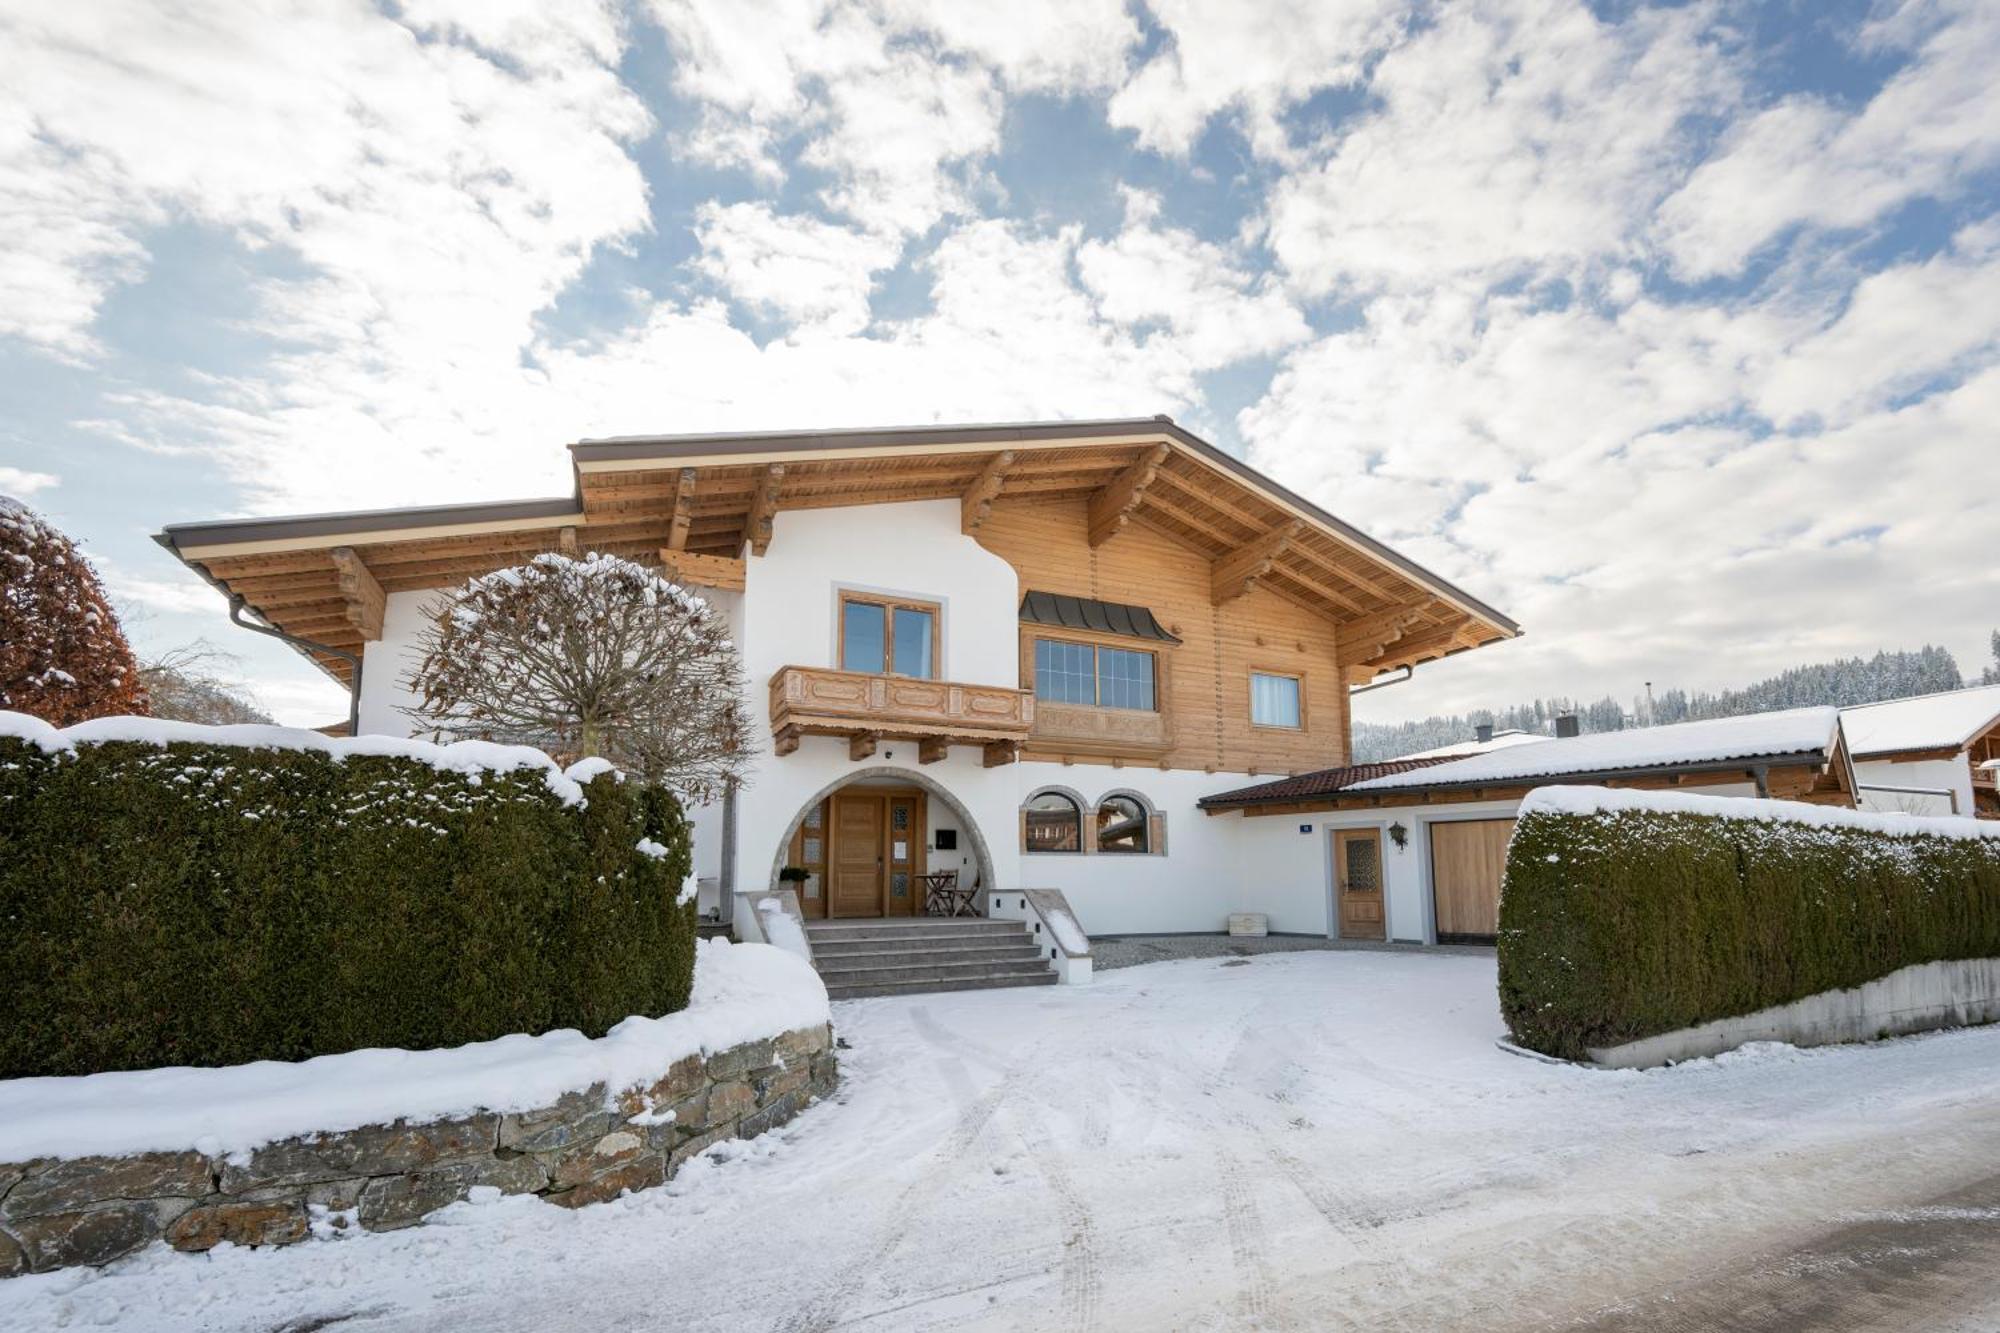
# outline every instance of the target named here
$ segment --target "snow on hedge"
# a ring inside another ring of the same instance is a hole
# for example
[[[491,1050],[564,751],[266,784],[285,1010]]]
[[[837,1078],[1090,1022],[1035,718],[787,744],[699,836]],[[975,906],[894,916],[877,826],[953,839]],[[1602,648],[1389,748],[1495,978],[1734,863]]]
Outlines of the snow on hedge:
[[[617,772],[609,761],[591,756],[565,769],[544,752],[534,747],[469,740],[445,744],[381,735],[336,738],[313,730],[261,724],[208,725],[134,716],[104,717],[59,729],[32,715],[0,710],[0,737],[17,738],[50,754],[70,753],[80,744],[128,742],[166,746],[177,743],[325,753],[337,762],[351,756],[399,757],[415,760],[440,771],[459,773],[477,781],[481,774],[543,769],[547,786],[566,806],[583,803],[583,784],[606,772]]]
[[[779,948],[714,940],[699,943],[691,1002],[685,1010],[658,1018],[631,1016],[595,1040],[571,1028],[434,1050],[367,1049],[291,1063],[270,1061],[220,1068],[173,1068],[0,1081],[0,1162],[188,1149],[240,1158],[261,1144],[318,1132],[339,1132],[402,1120],[415,1124],[485,1112],[520,1112],[548,1106],[565,1094],[603,1083],[609,1095],[656,1080],[679,1059],[829,1022],[827,991],[810,964]]]
[[[1833,707],[1812,707],[1738,717],[1713,719],[1556,739],[1508,748],[1353,784],[1348,791],[1433,787],[1561,776],[1826,751],[1832,748],[1840,714]]]
[[[1779,800],[1701,795],[1693,792],[1656,791],[1590,786],[1556,786],[1537,787],[1524,798],[1517,813],[1523,817],[1533,814],[1590,814],[1632,811],[1704,815],[1732,819],[1827,828],[1852,828],[1899,836],[1929,836],[1965,839],[2000,838],[2000,821],[1853,810],[1848,808]]]

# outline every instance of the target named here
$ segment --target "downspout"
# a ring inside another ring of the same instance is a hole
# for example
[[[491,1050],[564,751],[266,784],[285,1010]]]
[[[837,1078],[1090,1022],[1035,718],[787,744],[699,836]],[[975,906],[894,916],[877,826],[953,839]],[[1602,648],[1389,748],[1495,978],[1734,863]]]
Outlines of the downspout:
[[[1414,665],[1407,665],[1401,669],[1404,674],[1397,678],[1373,681],[1366,685],[1350,687],[1350,696],[1405,683],[1414,677]]]
[[[362,656],[358,653],[289,634],[273,626],[258,624],[244,618],[242,614],[248,604],[242,595],[232,593],[229,597],[231,622],[241,628],[277,639],[295,647],[340,658],[351,664],[349,730],[350,736],[358,736],[363,667]]]

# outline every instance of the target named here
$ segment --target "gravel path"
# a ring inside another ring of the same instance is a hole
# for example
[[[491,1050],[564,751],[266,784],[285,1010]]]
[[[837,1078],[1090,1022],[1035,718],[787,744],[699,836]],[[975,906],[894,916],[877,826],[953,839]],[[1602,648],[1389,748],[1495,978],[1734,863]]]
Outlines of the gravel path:
[[[1312,951],[1354,951],[1410,953],[1422,946],[1376,942],[1344,941],[1306,935],[1233,936],[1220,933],[1107,936],[1092,937],[1093,969],[1104,971],[1163,961],[1220,957],[1252,957],[1265,954]],[[1426,951],[1492,957],[1493,948],[1481,946],[1440,946]]]

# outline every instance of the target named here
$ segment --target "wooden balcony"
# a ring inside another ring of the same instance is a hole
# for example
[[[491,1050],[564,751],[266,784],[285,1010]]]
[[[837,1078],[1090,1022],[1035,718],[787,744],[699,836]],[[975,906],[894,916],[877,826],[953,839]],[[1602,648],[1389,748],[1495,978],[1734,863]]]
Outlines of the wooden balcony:
[[[1039,752],[1125,758],[1153,759],[1173,748],[1172,729],[1166,714],[1157,711],[1056,703],[1044,700],[1039,703],[1028,739],[1029,748]]]
[[[878,741],[900,739],[917,741],[920,763],[936,762],[953,744],[981,745],[987,766],[1011,762],[1036,721],[1036,703],[1030,690],[795,666],[786,666],[775,672],[770,682],[770,713],[775,752],[782,756],[795,751],[804,735],[847,736],[852,757],[859,759],[873,753]]]

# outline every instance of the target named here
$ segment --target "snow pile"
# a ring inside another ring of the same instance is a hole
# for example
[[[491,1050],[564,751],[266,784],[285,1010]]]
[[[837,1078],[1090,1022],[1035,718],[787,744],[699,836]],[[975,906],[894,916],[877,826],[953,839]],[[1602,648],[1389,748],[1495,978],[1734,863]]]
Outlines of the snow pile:
[[[700,941],[690,1006],[661,1018],[631,1016],[595,1040],[569,1028],[534,1036],[518,1034],[452,1048],[417,1051],[371,1048],[292,1063],[268,1061],[221,1068],[174,1068],[0,1081],[0,1161],[185,1150],[239,1156],[262,1144],[316,1132],[337,1132],[402,1120],[418,1123],[473,1114],[532,1110],[601,1081],[611,1094],[655,1080],[679,1059],[829,1022],[827,992],[810,965],[778,948]]]
[[[1590,814],[1629,811],[1707,815],[1723,818],[1826,828],[1852,828],[1891,835],[2000,840],[2000,822],[1961,817],[1920,816],[1900,813],[1863,812],[1845,808],[1777,800],[1710,796],[1686,792],[1651,791],[1590,786],[1546,786],[1531,791],[1521,803],[1518,814]]]
[[[759,924],[768,943],[810,962],[811,954],[807,938],[799,922],[784,910],[783,904],[775,898],[768,897],[758,900]]]
[[[72,753],[77,745],[127,741],[164,747],[177,743],[325,753],[337,762],[351,756],[399,757],[415,760],[440,771],[459,773],[477,782],[483,774],[540,768],[547,786],[566,806],[584,803],[583,784],[606,772],[617,772],[608,760],[587,757],[565,770],[544,752],[533,747],[468,740],[445,744],[379,735],[334,738],[313,730],[256,724],[207,725],[133,716],[101,717],[60,729],[28,714],[0,710],[0,737],[17,738],[50,754]]]
[[[1074,918],[1064,907],[1052,903],[1040,906],[1041,913],[1059,944],[1068,956],[1075,957],[1088,956],[1091,951],[1088,937]]]
[[[1616,732],[1595,733],[1510,747],[1408,772],[1354,783],[1347,791],[1440,787],[1721,761],[1743,758],[1830,752],[1840,716],[1832,707],[1813,707],[1740,717],[1712,719]]]
[[[2000,718],[2000,684],[1957,690],[1849,708],[1841,711],[1841,725],[1851,756],[1856,759],[1907,751],[1961,749]]]

